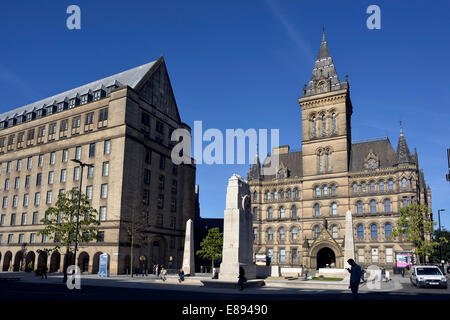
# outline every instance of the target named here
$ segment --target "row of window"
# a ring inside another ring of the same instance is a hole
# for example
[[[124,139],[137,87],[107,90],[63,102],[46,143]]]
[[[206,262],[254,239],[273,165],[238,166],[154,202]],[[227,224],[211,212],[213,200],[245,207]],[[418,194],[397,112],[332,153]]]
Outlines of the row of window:
[[[283,219],[283,218],[287,218],[287,214],[286,209],[284,206],[282,206],[278,208],[279,214],[278,218]],[[296,205],[292,205],[290,209],[291,216],[289,217],[293,218],[297,218],[297,209]],[[272,207],[268,207],[267,210],[267,219],[274,219],[273,209]],[[255,207],[253,209],[253,217],[254,219],[258,219],[258,209],[259,208]]]
[[[278,200],[278,199],[282,200],[287,199],[292,199],[294,195],[294,199],[298,199],[300,195],[299,193],[299,189],[298,188],[294,188],[293,192],[294,194],[292,196],[292,193],[291,189],[287,189],[286,192],[283,190],[278,191],[274,190],[271,192],[267,189],[264,194],[265,196],[265,200],[268,201],[272,199],[273,197],[273,200]],[[258,194],[255,190],[253,193],[253,200],[256,201],[258,200]]]
[[[105,236],[105,232],[103,231],[99,231],[98,234],[96,241],[99,242],[104,242]],[[29,242],[31,244],[37,243],[37,234],[35,233],[30,233]],[[24,244],[25,242],[25,234],[19,234],[18,239],[18,244]],[[8,234],[7,243],[8,244],[14,244],[14,234]],[[41,239],[41,243],[48,243],[49,239],[48,235],[42,235]],[[3,234],[0,234],[0,244],[3,244]]]
[[[111,91],[116,87],[116,85],[112,85],[104,89],[100,89],[93,92],[93,94],[89,93],[83,94],[80,98],[76,97],[72,98],[67,101],[66,99],[55,104],[48,104],[41,108],[36,110],[31,110],[25,113],[9,119],[6,121],[0,121],[0,129],[8,128],[22,123],[27,122],[44,117],[44,116],[51,115],[57,112],[61,112],[65,110],[73,108],[80,105],[86,104],[92,101],[96,101],[109,96]],[[104,120],[104,114],[103,117]]]
[[[109,176],[109,161],[107,161],[102,163],[102,176],[105,177]],[[73,168],[73,181],[78,181],[80,178],[80,166],[78,166]],[[65,168],[60,170],[60,182],[65,183],[67,180],[67,169]],[[54,171],[49,171],[47,181],[49,186],[54,183],[55,173]],[[94,175],[94,167],[89,166],[87,170],[87,178],[92,179]],[[42,173],[36,173],[36,186],[42,186]],[[14,189],[20,189],[20,177],[16,177],[14,180]],[[27,175],[25,178],[25,188],[29,188],[30,186],[31,175]],[[4,190],[7,191],[10,189],[10,178],[6,178],[4,185]]]
[[[30,225],[37,225],[40,223],[39,216],[39,211],[38,213],[37,211],[32,213],[31,220],[29,224],[28,217],[28,213],[22,213],[20,223],[21,226]],[[99,209],[99,221],[106,221],[107,217],[107,207],[105,206],[100,206]],[[10,222],[9,226],[16,226],[16,220],[17,218],[15,213],[13,213],[10,217]],[[0,219],[0,226],[6,226],[6,214],[1,214]],[[62,223],[62,216],[63,215],[59,214],[57,219],[58,223]],[[48,219],[49,217],[47,213],[45,213],[45,219]]]
[[[100,199],[107,199],[108,195],[108,184],[101,184],[100,189]],[[35,192],[34,197],[34,205],[36,206],[40,205],[41,199],[41,192]],[[49,190],[46,194],[46,204],[52,204],[53,198],[53,191]],[[92,186],[86,186],[86,193],[88,200],[92,200]],[[27,207],[29,203],[29,193],[24,194],[23,201],[23,207]],[[15,209],[18,205],[19,196],[14,194],[13,199],[12,207]],[[2,200],[2,209],[6,209],[8,206],[8,196],[4,196]],[[58,194],[62,194],[66,191],[64,189],[60,189]]]
[[[383,180],[378,181],[378,184],[374,181],[370,181],[369,184],[369,191],[372,192],[378,191],[382,192],[387,190],[389,191],[393,191],[394,189],[394,183],[392,179],[387,180],[387,186],[385,185],[385,181]],[[366,182],[361,182],[360,187],[355,181],[353,184],[352,182],[352,187],[353,193],[357,193],[360,192],[364,193],[367,192],[367,187]],[[408,186],[408,181],[406,178],[402,178],[401,181],[401,187],[403,188],[407,188]],[[412,178],[409,179],[409,184],[410,188],[413,188],[414,184],[414,182]],[[377,191],[376,189],[376,185],[378,186]]]
[[[324,197],[331,196],[336,196],[336,185],[332,184],[330,186],[326,185],[320,186],[315,186],[314,189],[314,193],[315,197],[319,197],[324,196]]]
[[[377,203],[375,199],[373,199],[369,201],[369,212],[372,213],[377,213]],[[359,199],[356,203],[357,214],[361,214],[365,212],[363,202],[360,200]],[[383,203],[384,205],[384,212],[391,212],[391,203],[390,199],[384,199]]]
[[[17,133],[17,141],[18,147],[22,147],[21,143],[25,142],[25,134],[26,132],[27,141],[34,141],[35,137],[35,133],[36,129],[34,128],[27,131]],[[102,122],[107,121],[108,117],[108,108],[98,110],[98,122]],[[53,122],[48,125],[48,133],[49,139],[53,139],[53,135],[57,133],[57,122]],[[47,126],[44,125],[37,128],[37,134],[38,142],[44,142],[41,138],[45,137],[46,130]],[[69,119],[65,119],[60,121],[59,130],[62,134],[69,129]],[[81,116],[76,116],[71,119],[72,129],[76,129],[80,127],[81,123]],[[90,112],[85,115],[85,119],[84,123],[86,126],[94,123],[94,112]],[[8,146],[14,146],[16,143],[16,134],[12,134],[7,137],[8,138],[7,143]],[[0,148],[4,147],[5,143],[6,137],[0,137]]]
[[[374,223],[370,225],[370,238],[373,239],[378,239],[378,228],[377,224]],[[391,223],[386,223],[384,226],[384,235],[385,239],[390,239],[392,231],[392,227]],[[357,228],[357,238],[361,240],[365,238],[364,231],[364,227],[362,224],[358,224],[356,230]]]
[[[103,144],[103,154],[108,156],[111,152],[111,140],[105,140]],[[69,158],[69,149],[63,149],[61,156],[61,163],[67,163]],[[89,146],[89,158],[95,157],[96,152],[96,143],[90,143]],[[82,155],[82,146],[76,146],[75,149],[74,159],[80,160]],[[26,170],[31,170],[33,167],[33,156],[31,156],[26,159]],[[56,151],[49,153],[49,165],[55,165],[56,157]],[[25,159],[17,159],[15,169],[18,172],[22,171],[23,162]],[[43,167],[44,161],[44,154],[39,154],[37,157],[38,161],[37,164],[39,168]],[[11,173],[12,169],[13,161],[8,161],[6,164],[6,173]],[[2,172],[2,165],[0,162],[0,175]]]
[[[312,138],[316,138],[320,136],[322,137],[326,137],[327,135],[327,116],[324,114],[318,118],[314,115],[312,116],[311,121],[311,126]],[[330,119],[331,117],[331,135],[335,135],[337,133],[336,118],[336,114],[332,113]],[[321,127],[319,129],[318,125],[318,121],[319,122],[321,123]]]

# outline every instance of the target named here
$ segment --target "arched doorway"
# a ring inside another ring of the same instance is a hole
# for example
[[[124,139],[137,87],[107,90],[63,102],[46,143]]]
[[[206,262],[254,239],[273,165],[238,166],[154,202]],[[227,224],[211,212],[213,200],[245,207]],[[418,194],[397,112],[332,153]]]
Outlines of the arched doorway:
[[[102,253],[103,252],[98,252],[94,254],[93,258],[92,273],[94,274],[98,274],[99,270],[99,264],[100,256]]]
[[[51,256],[50,263],[50,272],[56,272],[59,270],[60,262],[60,253],[58,252],[53,252]]]
[[[43,268],[47,266],[47,257],[48,257],[47,253],[42,251],[41,253],[40,251],[38,258],[37,269],[42,270]]]
[[[28,252],[27,256],[26,254],[25,271],[30,272],[34,270],[35,262],[35,254],[32,250],[31,252]]]
[[[336,259],[335,254],[333,250],[327,247],[323,247],[325,248],[320,249],[317,254],[317,269],[326,267],[327,264],[330,265],[333,263],[335,266],[336,262]]]
[[[78,257],[78,265],[82,273],[83,272],[88,272],[89,264],[89,257],[88,253],[84,252],[81,252]]]
[[[21,269],[23,261],[23,253],[22,251],[18,251],[15,256],[14,263],[13,271],[21,271]]]
[[[7,251],[4,256],[3,261],[3,271],[9,271],[9,269],[11,265],[12,255],[11,251]]]

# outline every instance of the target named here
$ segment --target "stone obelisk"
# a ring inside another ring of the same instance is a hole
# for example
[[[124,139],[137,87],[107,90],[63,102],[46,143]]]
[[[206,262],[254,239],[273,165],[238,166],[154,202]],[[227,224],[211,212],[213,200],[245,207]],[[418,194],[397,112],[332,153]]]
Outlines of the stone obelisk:
[[[353,227],[352,214],[350,210],[349,209],[346,213],[345,220],[345,235],[344,256],[344,268],[350,268],[350,266],[347,262],[348,259],[355,259],[354,237],[354,231]]]
[[[183,263],[182,268],[185,275],[195,275],[194,244],[194,226],[193,222],[190,218],[186,223],[185,240],[183,260]]]
[[[243,267],[245,271],[245,275],[247,279],[252,279],[256,278],[256,268],[253,259],[252,217],[250,207],[250,193],[248,184],[243,178],[235,173],[228,181],[226,200],[226,208],[224,212],[224,236],[222,262],[220,266],[219,279],[229,281],[237,281],[239,274],[239,268]]]

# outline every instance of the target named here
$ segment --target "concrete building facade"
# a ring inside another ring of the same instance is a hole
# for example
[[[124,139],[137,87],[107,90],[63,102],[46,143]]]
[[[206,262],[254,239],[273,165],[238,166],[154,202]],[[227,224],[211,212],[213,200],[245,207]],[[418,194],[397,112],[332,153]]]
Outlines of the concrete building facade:
[[[431,209],[431,191],[425,182],[423,171],[419,167],[417,151],[410,153],[402,128],[396,150],[394,150],[388,138],[377,138],[364,141],[352,142],[351,119],[353,111],[348,80],[340,82],[323,33],[322,42],[310,81],[303,89],[303,94],[299,101],[301,110],[302,138],[302,151],[290,150],[289,146],[281,146],[272,150],[272,154],[261,164],[258,154],[248,174],[252,197],[252,209],[254,220],[254,253],[265,253],[271,257],[272,263],[287,266],[303,266],[312,270],[329,265],[344,268],[345,214],[348,209],[353,215],[356,262],[364,266],[374,264],[391,268],[395,267],[396,254],[413,251],[412,244],[390,236],[402,207],[415,203],[426,205]],[[260,175],[260,169],[275,153],[280,157],[276,175]]]
[[[157,263],[174,268],[182,267],[183,245],[186,220],[194,218],[195,165],[184,164],[177,166],[171,162],[171,152],[174,142],[169,141],[172,131],[178,128],[191,129],[181,121],[164,60],[161,56],[155,61],[88,84],[0,115],[0,198],[2,202],[0,226],[0,266],[2,270],[23,270],[31,262],[34,269],[46,264],[50,271],[61,271],[63,267],[63,252],[49,254],[37,253],[38,249],[53,248],[53,239],[36,234],[45,226],[41,222],[47,208],[55,204],[59,194],[79,187],[80,166],[70,159],[77,159],[94,165],[93,169],[84,169],[82,191],[89,197],[91,204],[99,213],[100,227],[100,239],[79,247],[76,262],[84,272],[98,273],[99,254],[107,252],[110,256],[110,270],[112,274],[128,272],[130,268],[131,257],[130,220],[139,219],[140,235],[135,238],[133,266],[137,267],[150,266]]]

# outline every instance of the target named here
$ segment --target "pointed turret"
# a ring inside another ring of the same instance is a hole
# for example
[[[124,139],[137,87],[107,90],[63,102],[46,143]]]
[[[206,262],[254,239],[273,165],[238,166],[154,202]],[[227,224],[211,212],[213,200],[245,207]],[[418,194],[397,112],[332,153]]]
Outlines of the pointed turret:
[[[405,137],[403,131],[401,121],[400,124],[400,134],[398,143],[397,150],[396,160],[397,164],[405,164],[414,163],[413,158],[410,153]]]
[[[258,149],[256,152],[255,158],[249,173],[248,176],[248,180],[256,180],[260,179],[260,174],[261,166],[258,153]]]
[[[347,82],[340,82],[332,59],[328,48],[326,39],[325,30],[323,30],[322,40],[318,55],[316,59],[315,64],[312,75],[307,87],[304,91],[305,96],[341,89],[346,88]]]

